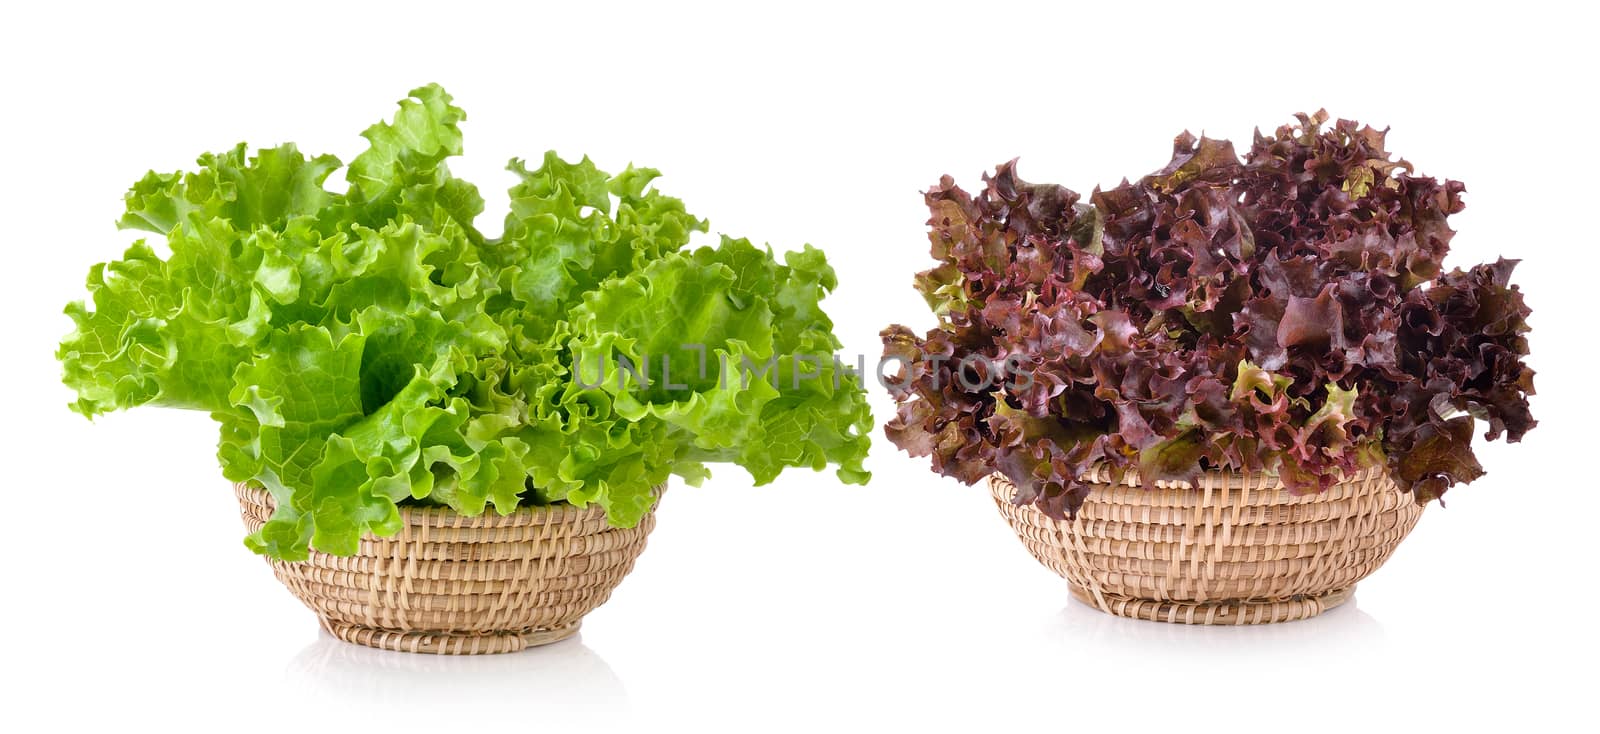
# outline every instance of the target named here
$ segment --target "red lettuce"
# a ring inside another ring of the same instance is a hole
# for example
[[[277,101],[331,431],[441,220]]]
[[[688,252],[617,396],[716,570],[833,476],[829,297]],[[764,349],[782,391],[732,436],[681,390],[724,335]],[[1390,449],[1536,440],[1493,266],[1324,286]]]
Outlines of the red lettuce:
[[[902,365],[891,391],[900,405],[886,435],[909,454],[930,457],[935,471],[971,483],[998,471],[1019,485],[1018,499],[1059,517],[1075,512],[1089,489],[1080,479],[1095,464],[1150,479],[1191,479],[1210,468],[1277,471],[1292,492],[1314,492],[1363,467],[1382,465],[1422,503],[1484,473],[1470,447],[1476,421],[1487,422],[1486,438],[1516,441],[1536,424],[1528,409],[1533,373],[1525,364],[1528,307],[1510,277],[1514,259],[1447,272],[1441,266],[1454,233],[1446,219],[1463,208],[1461,182],[1418,176],[1384,149],[1385,132],[1318,113],[1256,138],[1242,159],[1229,141],[1179,135],[1170,164],[1153,174],[1083,197],[1061,186],[1021,181],[1012,162],[999,166],[972,195],[947,176],[926,194],[934,266],[915,279],[940,324],[922,336],[898,324],[882,332],[886,356]]]

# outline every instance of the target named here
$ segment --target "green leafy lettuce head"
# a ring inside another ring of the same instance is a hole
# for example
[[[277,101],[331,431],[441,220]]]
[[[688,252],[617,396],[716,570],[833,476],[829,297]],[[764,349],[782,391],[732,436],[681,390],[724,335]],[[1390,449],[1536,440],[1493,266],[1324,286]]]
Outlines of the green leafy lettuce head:
[[[654,502],[653,489],[674,473],[697,485],[711,462],[736,462],[765,484],[786,467],[836,465],[843,481],[863,484],[871,420],[860,380],[831,358],[840,345],[818,303],[837,283],[821,252],[809,247],[778,262],[767,248],[724,237],[718,247],[684,248],[709,225],[651,186],[656,170],[629,168],[616,176],[548,152],[536,170],[515,159],[508,167],[518,176],[502,238],[486,238],[473,225],[484,204],[475,186],[451,175],[444,161],[462,152],[461,112],[442,88],[432,85],[413,90],[394,118],[362,133],[371,145],[346,168],[347,194],[331,193],[322,184],[343,163],[331,155],[307,158],[290,143],[248,155],[245,146],[201,157],[195,172],[147,175],[130,190],[120,226],[163,235],[171,252],[164,259],[142,240],[88,273],[89,300],[66,307],[76,326],[59,347],[65,383],[78,393],[72,409],[88,416],[145,404],[208,411],[222,427],[218,458],[229,480],[259,482],[278,504],[270,523],[245,541],[256,552],[286,560],[304,559],[310,549],[350,555],[363,533],[396,533],[401,502],[439,503],[467,515],[556,502],[601,505],[614,525],[635,525]]]

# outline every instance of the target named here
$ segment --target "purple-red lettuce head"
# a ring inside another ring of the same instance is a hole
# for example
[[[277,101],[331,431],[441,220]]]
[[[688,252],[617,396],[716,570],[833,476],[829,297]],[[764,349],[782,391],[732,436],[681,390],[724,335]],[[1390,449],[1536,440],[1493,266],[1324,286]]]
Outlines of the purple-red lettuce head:
[[[1366,466],[1382,466],[1422,503],[1484,473],[1470,448],[1476,422],[1487,423],[1486,438],[1517,441],[1536,424],[1529,411],[1533,372],[1525,364],[1528,307],[1510,277],[1515,259],[1445,272],[1442,264],[1454,234],[1446,219],[1463,208],[1461,182],[1414,176],[1409,162],[1391,159],[1380,131],[1318,112],[1256,139],[1241,158],[1230,141],[1179,135],[1166,168],[1084,198],[1060,185],[1027,183],[1016,176],[1015,161],[1000,165],[974,195],[946,176],[926,194],[934,266],[915,278],[939,325],[922,336],[898,324],[883,331],[885,356],[902,366],[891,391],[900,405],[885,432],[902,450],[931,458],[935,471],[971,484],[996,471],[1018,484],[1017,500],[1058,516],[1074,513],[1089,490],[1079,478],[1099,464],[1118,477],[1132,469],[1145,479],[1190,480],[1210,468],[1276,471],[1293,492],[1315,492]]]

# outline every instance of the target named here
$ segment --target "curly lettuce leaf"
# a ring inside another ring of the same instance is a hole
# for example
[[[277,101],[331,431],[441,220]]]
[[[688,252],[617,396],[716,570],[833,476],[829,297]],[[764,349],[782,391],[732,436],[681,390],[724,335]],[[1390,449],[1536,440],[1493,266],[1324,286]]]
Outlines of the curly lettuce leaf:
[[[1516,441],[1537,424],[1529,411],[1534,372],[1525,364],[1529,309],[1510,277],[1515,260],[1445,272],[1443,262],[1454,234],[1447,219],[1464,208],[1462,183],[1419,176],[1385,149],[1385,132],[1318,112],[1255,138],[1243,154],[1227,141],[1181,134],[1174,140],[1169,164],[1154,173],[1081,197],[1061,186],[1022,181],[1013,161],[1000,165],[970,194],[946,175],[926,195],[933,266],[915,280],[939,324],[922,335],[897,325],[882,331],[885,356],[911,364],[891,391],[900,405],[885,434],[909,454],[930,457],[933,470],[971,484],[999,471],[1019,485],[1017,500],[1059,517],[1074,513],[1089,489],[1082,477],[1097,466],[1156,479],[1192,479],[1201,469],[1276,470],[1291,491],[1317,492],[1365,467],[1386,466],[1395,483],[1422,503],[1482,474],[1469,440],[1478,420],[1486,423],[1485,439]],[[958,364],[1004,365],[1007,379],[966,388]]]
[[[581,386],[625,421],[662,424],[667,435],[679,437],[671,471],[696,483],[707,475],[705,463],[732,462],[746,468],[758,485],[773,481],[785,467],[839,465],[839,477],[846,482],[863,483],[871,476],[862,467],[872,420],[857,375],[845,375],[833,358],[839,344],[816,303],[834,284],[834,276],[816,249],[790,254],[782,266],[747,240],[724,237],[719,247],[666,255],[629,277],[613,280],[589,294],[574,314],[574,335],[570,347]]]
[[[517,161],[504,237],[488,240],[473,225],[484,206],[475,186],[452,176],[445,161],[462,152],[461,112],[439,86],[414,89],[393,118],[365,130],[368,147],[346,167],[347,193],[329,192],[322,183],[343,165],[333,156],[306,157],[292,145],[203,155],[192,172],[147,175],[132,187],[120,225],[164,236],[171,254],[164,258],[141,239],[116,261],[90,269],[89,300],[66,308],[76,327],[61,343],[64,382],[78,393],[72,408],[87,416],[144,405],[204,410],[220,424],[218,460],[229,480],[258,482],[275,496],[275,514],[246,544],[273,559],[300,560],[312,551],[353,554],[362,535],[397,532],[400,504],[438,504],[467,515],[556,502],[601,505],[614,525],[636,525],[655,501],[654,488],[674,473],[698,483],[714,462],[739,463],[764,483],[789,466],[839,465],[841,478],[863,483],[870,417],[858,377],[833,382],[834,366],[806,367],[798,356],[839,347],[819,302],[837,283],[820,252],[808,247],[782,263],[743,240],[685,252],[690,236],[709,225],[651,186],[659,172],[633,166],[612,177],[586,158],[572,164],[549,152],[535,171]],[[594,386],[581,379],[582,363],[648,353],[675,363],[665,384]],[[771,365],[772,380],[718,385],[696,377],[680,386],[692,342],[729,356]]]

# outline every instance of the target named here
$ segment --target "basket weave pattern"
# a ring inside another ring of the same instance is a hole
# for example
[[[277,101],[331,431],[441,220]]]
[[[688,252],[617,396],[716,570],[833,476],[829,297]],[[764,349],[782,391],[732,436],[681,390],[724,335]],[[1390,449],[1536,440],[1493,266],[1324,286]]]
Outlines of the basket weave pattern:
[[[1398,490],[1382,469],[1365,470],[1319,494],[1292,496],[1275,476],[1260,473],[1214,472],[1203,474],[1200,484],[1158,482],[1146,488],[1132,475],[1113,485],[1103,469],[1088,478],[1093,488],[1073,521],[1053,520],[1035,507],[1013,505],[1016,486],[998,473],[990,478],[991,491],[1003,515],[1034,557],[1068,581],[1075,598],[1111,614],[1148,620],[1195,624],[1256,624],[1312,617],[1347,600],[1356,582],[1380,567],[1414,526],[1424,509]]]
[[[582,617],[605,601],[633,566],[655,524],[653,508],[635,528],[611,528],[601,507],[556,506],[522,508],[504,517],[492,512],[469,518],[445,508],[401,507],[402,529],[392,538],[363,537],[356,555],[344,557],[312,551],[308,560],[300,562],[269,561],[277,577],[318,616],[323,628],[346,642],[399,651],[450,654],[474,654],[512,652],[565,639],[576,633]],[[239,483],[235,488],[246,528],[254,533],[268,520],[275,504],[271,494],[259,487]]]

